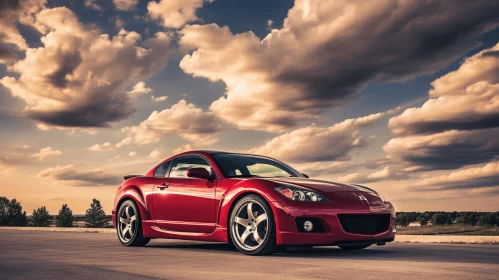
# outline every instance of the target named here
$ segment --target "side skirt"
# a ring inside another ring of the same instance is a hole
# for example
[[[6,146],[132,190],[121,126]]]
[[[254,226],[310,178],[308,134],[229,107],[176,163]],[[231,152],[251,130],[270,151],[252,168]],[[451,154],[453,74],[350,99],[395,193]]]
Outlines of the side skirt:
[[[171,231],[163,229],[157,226],[157,222],[152,220],[148,220],[142,222],[143,233],[144,237],[153,239],[157,238],[180,239],[202,241],[223,242],[227,242],[227,229],[217,226],[213,233],[201,233],[185,232]]]

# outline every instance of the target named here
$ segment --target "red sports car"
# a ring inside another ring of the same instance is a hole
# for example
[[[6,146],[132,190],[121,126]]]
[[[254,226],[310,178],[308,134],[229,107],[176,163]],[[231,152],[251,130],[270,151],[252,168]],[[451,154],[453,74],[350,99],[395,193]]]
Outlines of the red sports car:
[[[374,190],[360,185],[344,184],[312,179],[280,161],[262,156],[212,151],[192,151],[176,155],[160,163],[143,176],[127,175],[117,192],[112,213],[119,240],[125,246],[143,246],[154,238],[187,239],[205,241],[227,242],[246,254],[253,255],[272,254],[278,246],[315,245],[333,245],[345,249],[363,249],[373,244],[382,245],[395,239],[395,211],[393,206]]]

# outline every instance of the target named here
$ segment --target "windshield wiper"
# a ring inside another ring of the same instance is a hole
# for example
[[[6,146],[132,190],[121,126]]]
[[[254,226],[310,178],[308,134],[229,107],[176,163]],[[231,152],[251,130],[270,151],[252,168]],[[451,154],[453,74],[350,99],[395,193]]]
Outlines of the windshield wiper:
[[[255,177],[259,177],[261,176],[250,174],[246,175],[239,175],[229,176],[229,178],[244,178]]]

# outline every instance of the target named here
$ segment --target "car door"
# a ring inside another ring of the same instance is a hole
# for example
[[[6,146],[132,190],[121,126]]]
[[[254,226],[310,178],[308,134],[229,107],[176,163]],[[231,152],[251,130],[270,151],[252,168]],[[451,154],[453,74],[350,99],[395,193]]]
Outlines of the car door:
[[[200,167],[206,168],[209,172],[212,172],[211,166],[204,157],[195,155],[190,155],[177,158],[173,160],[167,172],[169,175],[156,185],[153,194],[153,200],[157,224],[160,228],[171,231],[182,232],[210,233],[215,230],[216,222],[216,212],[215,189],[217,180],[208,180],[204,179],[187,177],[187,171],[189,168]]]

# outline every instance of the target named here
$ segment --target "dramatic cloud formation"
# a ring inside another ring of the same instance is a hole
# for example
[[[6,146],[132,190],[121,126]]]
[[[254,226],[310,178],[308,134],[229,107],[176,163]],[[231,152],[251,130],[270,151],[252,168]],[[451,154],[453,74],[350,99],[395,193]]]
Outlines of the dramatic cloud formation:
[[[42,160],[46,158],[52,157],[59,156],[63,154],[60,150],[55,150],[51,147],[47,147],[40,150],[40,151],[31,155],[31,157],[34,157],[38,159],[38,160]]]
[[[56,167],[47,169],[39,173],[37,176],[41,178],[48,178],[57,181],[62,181],[67,184],[75,186],[90,186],[113,185],[118,185],[122,182],[122,177],[117,175],[110,174],[105,172],[96,170],[92,171],[83,171],[76,168],[72,165],[67,165],[65,166],[56,166]]]
[[[463,169],[449,173],[451,174],[428,178],[421,181],[414,185],[412,189],[421,191],[430,190],[438,191],[436,190],[459,189],[477,189],[495,187],[499,187],[499,161],[493,161],[482,167]]]
[[[329,127],[323,128],[316,126],[315,124],[286,133],[276,137],[268,141],[262,146],[250,150],[249,153],[262,154],[282,160],[292,162],[336,161],[345,161],[350,158],[349,152],[355,148],[366,146],[366,140],[358,136],[359,129],[371,124],[385,115],[385,113],[378,113],[363,117],[354,119],[349,119]]]
[[[405,170],[410,171],[425,171],[441,169],[445,170],[459,168],[466,165],[487,162],[499,156],[499,129],[487,129],[485,130],[463,131],[453,130],[427,135],[417,135],[393,138],[383,147],[386,152],[394,158],[393,160],[401,159],[408,165]]]
[[[12,0],[8,1],[0,1],[0,64],[12,62],[17,58],[16,54],[12,51],[11,47],[24,51],[28,49],[28,45],[25,40],[19,32],[17,25],[19,23],[24,25],[33,26],[35,14],[45,7],[46,0]]]
[[[283,28],[279,30],[275,29],[261,41],[253,32],[232,35],[228,27],[220,27],[215,24],[188,26],[181,31],[181,46],[195,50],[181,60],[180,67],[187,73],[215,81],[222,80],[227,86],[226,95],[212,104],[211,109],[222,118],[245,129],[281,130],[296,125],[298,121],[311,119],[328,109],[356,96],[361,88],[371,81],[389,81],[410,79],[422,74],[436,71],[478,45],[469,40],[497,26],[498,21],[499,2],[495,1],[346,1],[321,1],[297,0],[284,21]]]
[[[399,116],[390,119],[389,126],[396,137],[392,139],[384,146],[384,150],[390,155],[403,161],[410,165],[407,170],[414,170],[453,169],[472,164],[488,162],[499,155],[499,90],[499,44],[492,48],[483,51],[465,60],[458,70],[447,74],[432,83],[433,88],[429,93],[430,99],[419,108],[411,108],[406,110]]]
[[[437,132],[454,129],[467,130],[490,128],[499,126],[499,44],[492,48],[483,51],[465,60],[458,70],[447,74],[432,83],[433,88],[429,93],[430,99],[420,108],[409,108],[399,116],[392,118],[389,122],[389,126],[395,135],[407,135]]]
[[[63,7],[43,10],[37,16],[37,23],[46,29],[46,35],[41,38],[44,47],[27,50],[25,59],[15,63],[12,69],[20,74],[20,78],[4,77],[0,83],[9,89],[12,95],[23,99],[27,104],[24,111],[27,116],[48,125],[64,127],[102,127],[129,117],[135,110],[132,105],[132,100],[124,90],[133,82],[143,81],[166,66],[168,56],[172,51],[169,34],[159,32],[152,38],[142,41],[141,35],[135,32],[128,32],[122,29],[117,35],[110,39],[108,35],[102,34],[93,27],[81,24],[75,14],[69,9]]]
[[[149,14],[153,19],[160,20],[163,26],[169,28],[180,28],[186,24],[186,23],[198,20],[196,13],[197,9],[201,8],[204,2],[212,3],[215,0],[159,0],[159,2],[155,1],[149,2],[147,7]]]

